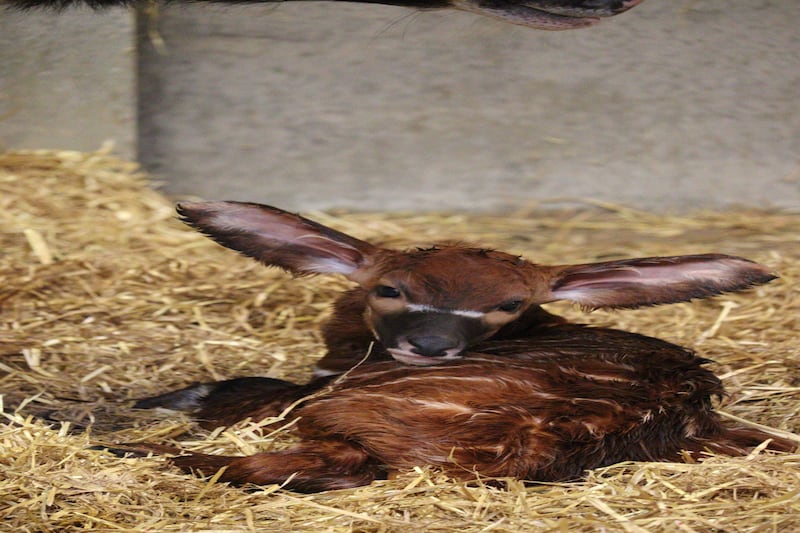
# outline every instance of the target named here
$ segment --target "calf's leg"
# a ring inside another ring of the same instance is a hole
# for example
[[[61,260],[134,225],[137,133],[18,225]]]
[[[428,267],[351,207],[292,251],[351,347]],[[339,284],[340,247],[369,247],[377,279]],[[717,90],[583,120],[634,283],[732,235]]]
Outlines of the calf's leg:
[[[303,442],[287,450],[261,453],[250,456],[224,456],[200,454],[179,455],[169,460],[183,470],[200,472],[204,475],[213,475],[221,468],[226,467],[218,480],[238,484],[250,483],[259,485],[280,484],[288,489],[300,492],[315,492],[356,487],[366,485],[377,479],[386,479],[386,471],[363,450],[346,441],[332,439]]]

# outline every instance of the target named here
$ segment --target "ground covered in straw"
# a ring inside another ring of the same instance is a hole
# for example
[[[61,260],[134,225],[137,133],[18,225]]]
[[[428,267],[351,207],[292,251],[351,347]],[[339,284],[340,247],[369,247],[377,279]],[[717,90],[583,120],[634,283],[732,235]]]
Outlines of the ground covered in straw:
[[[590,473],[582,483],[527,486],[511,481],[506,489],[453,481],[425,468],[363,488],[304,496],[265,486],[247,490],[184,475],[158,459],[122,459],[87,447],[98,442],[138,441],[179,442],[182,447],[213,453],[248,453],[287,445],[292,437],[249,423],[209,434],[175,413],[133,412],[130,401],[195,382],[247,375],[266,375],[297,380],[307,379],[312,361],[323,354],[317,328],[345,281],[325,278],[295,280],[226,251],[175,221],[172,203],[151,189],[133,165],[99,153],[20,152],[0,155],[0,388],[4,409],[0,431],[0,528],[10,531],[131,530],[163,531],[260,530],[283,531],[647,531],[800,531],[800,456],[759,452],[745,458],[713,457],[701,464],[623,464]],[[745,294],[653,309],[587,315],[566,305],[552,308],[573,318],[654,335],[693,347],[714,361],[731,394],[719,407],[726,415],[789,432],[800,432],[800,356],[796,336],[800,320],[800,214],[755,212],[703,213],[688,217],[657,216],[611,206],[596,206],[592,209],[542,212],[535,209],[506,216],[345,214],[313,214],[319,220],[360,237],[404,246],[455,238],[517,252],[539,262],[578,262],[632,256],[716,252],[744,255],[772,266],[781,279]]]

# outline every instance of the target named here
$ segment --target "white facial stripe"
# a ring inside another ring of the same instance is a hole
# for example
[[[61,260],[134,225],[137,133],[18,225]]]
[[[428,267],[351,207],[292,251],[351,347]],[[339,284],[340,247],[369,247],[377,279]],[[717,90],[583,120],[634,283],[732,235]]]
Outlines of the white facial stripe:
[[[482,318],[486,314],[482,312],[471,310],[444,309],[422,304],[408,304],[406,307],[408,311],[415,312],[432,312],[450,314],[473,318]]]
[[[451,354],[443,356],[433,357],[428,357],[416,354],[410,351],[397,349],[388,349],[388,350],[394,359],[405,364],[416,366],[431,366],[440,364],[445,362],[462,358],[456,354]]]

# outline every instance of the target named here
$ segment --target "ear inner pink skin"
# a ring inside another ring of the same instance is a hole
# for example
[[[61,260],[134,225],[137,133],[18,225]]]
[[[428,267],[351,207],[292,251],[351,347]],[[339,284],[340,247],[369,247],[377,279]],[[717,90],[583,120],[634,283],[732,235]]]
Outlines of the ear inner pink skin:
[[[352,275],[369,261],[371,255],[378,249],[367,243],[294,214],[271,207],[257,204],[234,202],[197,202],[179,204],[178,212],[186,223],[206,234],[220,244],[271,266],[278,266],[296,274],[333,273]]]
[[[711,296],[725,292],[741,290],[776,279],[766,267],[741,258],[716,254],[632,259],[561,267],[555,270],[551,283],[551,298],[569,300],[590,308],[602,307],[621,308],[672,303]]]

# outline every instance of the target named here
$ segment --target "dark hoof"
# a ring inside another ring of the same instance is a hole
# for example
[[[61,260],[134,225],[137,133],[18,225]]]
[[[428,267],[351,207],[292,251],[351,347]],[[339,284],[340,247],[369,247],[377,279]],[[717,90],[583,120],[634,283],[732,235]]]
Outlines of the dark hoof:
[[[136,402],[133,407],[137,409],[144,409],[161,408],[191,413],[199,411],[206,407],[207,400],[213,397],[214,401],[219,402],[228,399],[235,403],[236,398],[245,398],[255,396],[261,396],[295,387],[292,383],[272,378],[258,377],[246,377],[216,382],[196,384],[179,390],[152,397],[141,399]]]

